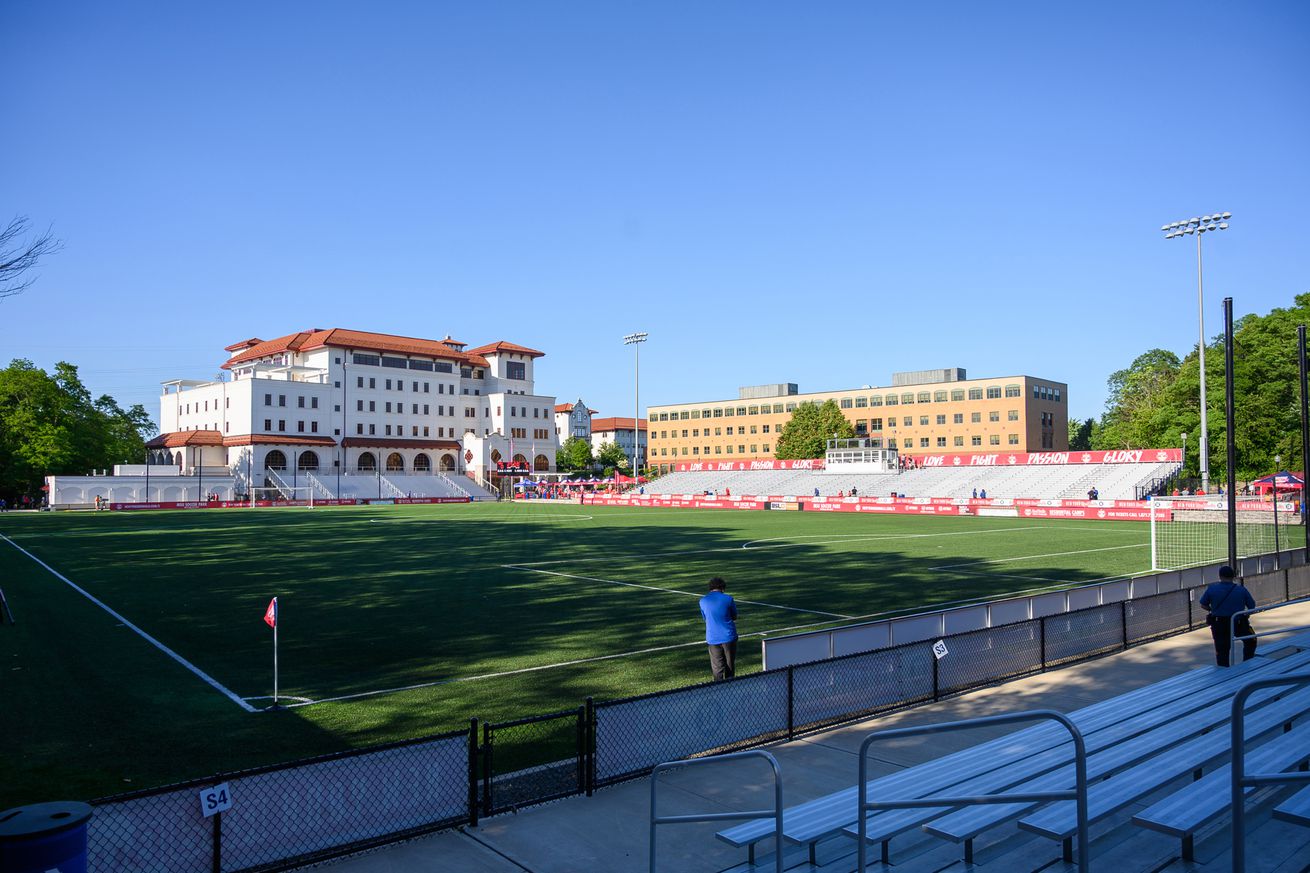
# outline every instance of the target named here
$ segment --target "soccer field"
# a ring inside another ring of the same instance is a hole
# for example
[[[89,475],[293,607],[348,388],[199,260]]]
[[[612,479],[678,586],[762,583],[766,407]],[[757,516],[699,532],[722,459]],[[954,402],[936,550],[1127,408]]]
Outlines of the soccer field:
[[[616,508],[503,504],[0,516],[0,581],[18,624],[0,627],[5,734],[14,750],[0,791],[0,807],[58,796],[91,797],[210,773],[464,727],[470,716],[498,720],[574,708],[588,696],[605,700],[709,679],[697,602],[710,575],[723,575],[740,608],[740,673],[760,669],[759,637],[850,622],[882,614],[1120,576],[1149,570],[1148,528],[1144,523]],[[272,632],[260,619],[272,596],[279,596],[281,686],[289,711],[262,714],[272,692]]]

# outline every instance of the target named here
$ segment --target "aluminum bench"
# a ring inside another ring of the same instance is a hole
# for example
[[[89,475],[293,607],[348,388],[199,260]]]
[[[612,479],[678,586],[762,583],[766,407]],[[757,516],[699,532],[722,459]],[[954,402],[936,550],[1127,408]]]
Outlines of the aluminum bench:
[[[1194,861],[1194,836],[1196,832],[1231,809],[1231,766],[1226,764],[1135,815],[1132,820],[1134,824],[1179,838],[1182,842],[1181,856],[1184,861]],[[1282,771],[1301,764],[1310,758],[1310,724],[1303,724],[1246,753],[1247,766],[1254,770],[1272,772]],[[1306,793],[1307,812],[1310,813],[1310,789]],[[1244,792],[1249,795],[1254,789],[1247,788]]]
[[[1306,788],[1297,792],[1277,806],[1273,812],[1275,818],[1297,824],[1310,826],[1310,788]]]

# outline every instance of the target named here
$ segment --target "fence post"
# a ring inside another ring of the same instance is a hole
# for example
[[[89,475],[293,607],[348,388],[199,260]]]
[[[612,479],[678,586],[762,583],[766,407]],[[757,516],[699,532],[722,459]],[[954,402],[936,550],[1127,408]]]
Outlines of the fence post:
[[[221,824],[222,816],[222,812],[217,812],[212,816],[213,822],[212,835],[213,839],[212,852],[212,869],[213,873],[221,873],[222,869],[221,834],[222,829]]]
[[[794,740],[795,735],[794,712],[794,665],[787,666],[787,735],[789,741]]]
[[[483,814],[489,817],[493,814],[493,756],[494,752],[492,727],[489,723],[483,722],[483,744],[481,752],[482,758],[483,792]]]
[[[1047,668],[1046,639],[1046,616],[1039,618],[1041,662],[1041,668],[1042,672],[1046,672]]]
[[[932,658],[932,670],[933,692],[933,699],[935,702],[940,700],[939,689],[939,660],[934,652],[930,651]]]
[[[468,813],[470,827],[477,827],[479,813],[478,800],[478,718],[471,717],[468,735]]]
[[[588,696],[585,701],[586,759],[585,794],[589,797],[593,795],[595,786],[596,740],[594,699]]]
[[[585,704],[578,707],[577,714],[576,736],[577,746],[577,787],[578,793],[585,793],[587,782],[586,774],[587,770],[586,708]]]
[[[1123,649],[1126,650],[1129,645],[1129,640],[1127,614],[1127,601],[1120,601],[1121,605],[1121,624],[1123,640]]]

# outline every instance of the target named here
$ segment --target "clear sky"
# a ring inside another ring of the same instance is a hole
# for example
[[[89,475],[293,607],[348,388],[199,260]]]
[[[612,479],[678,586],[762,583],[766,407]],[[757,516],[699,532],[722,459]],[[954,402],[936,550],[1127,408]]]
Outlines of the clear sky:
[[[641,356],[641,404],[733,397],[740,386],[792,380],[805,391],[889,384],[892,371],[961,365],[973,378],[1024,373],[1068,382],[1071,415],[1100,415],[1107,376],[1152,346],[1186,353],[1197,341],[1195,240],[1163,240],[1162,223],[1230,210],[1232,229],[1205,237],[1206,333],[1221,332],[1221,297],[1233,295],[1237,313],[1264,312],[1310,290],[1310,3],[1293,2],[1155,4],[662,2],[256,3],[11,2],[0,5],[0,220],[24,214],[65,241],[26,294],[0,303],[0,357],[78,363],[90,388],[157,412],[160,380],[213,377],[229,342],[334,326],[481,343],[504,339],[541,349],[537,389],[615,415],[633,414],[633,354],[620,337],[648,330]]]

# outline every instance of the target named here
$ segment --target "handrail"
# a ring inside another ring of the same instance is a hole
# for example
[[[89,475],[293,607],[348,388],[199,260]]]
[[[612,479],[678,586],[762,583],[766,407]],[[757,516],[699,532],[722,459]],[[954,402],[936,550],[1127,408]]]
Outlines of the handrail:
[[[464,496],[471,499],[472,495],[464,488],[458,484],[447,474],[443,472],[436,473],[442,479],[453,489]]]
[[[1262,688],[1287,685],[1310,684],[1310,673],[1300,673],[1255,680],[1246,684],[1234,695],[1231,718],[1231,746],[1232,750],[1231,779],[1232,848],[1231,865],[1232,873],[1245,873],[1245,788],[1263,785],[1310,782],[1310,772],[1245,774],[1245,702],[1251,694]]]
[[[303,471],[310,484],[321,494],[327,499],[336,499],[337,495],[334,493],[320,480],[310,471]]]
[[[1053,710],[1032,710],[921,726],[875,731],[866,737],[860,747],[858,777],[859,802],[858,806],[857,871],[863,873],[867,870],[867,812],[879,809],[903,809],[942,806],[1000,804],[1024,801],[1075,800],[1077,805],[1077,862],[1079,873],[1089,873],[1088,786],[1085,743],[1081,732],[1067,716]],[[876,740],[946,732],[976,727],[1047,719],[1057,721],[1070,732],[1074,745],[1075,788],[1070,790],[950,797],[934,797],[909,800],[873,801],[867,800],[868,770],[867,748]]]
[[[1236,626],[1238,616],[1247,616],[1258,613],[1300,604],[1310,603],[1310,597],[1306,597],[1274,604],[1239,611],[1229,617],[1229,631],[1230,641],[1229,645],[1230,665],[1234,663],[1238,643],[1250,639],[1256,639],[1262,636],[1270,636],[1301,631],[1310,630],[1310,625],[1285,628],[1277,628],[1260,632],[1253,631],[1250,635],[1236,636]]]
[[[390,494],[392,498],[403,498],[407,497],[407,493],[400,489],[385,476],[379,473],[378,478],[380,482],[384,487],[385,491]]]
[[[774,863],[776,873],[783,873],[783,819],[782,776],[779,764],[771,753],[761,750],[748,750],[707,758],[662,763],[656,766],[650,776],[651,789],[649,831],[649,873],[656,873],[656,826],[664,824],[692,823],[763,818],[767,816],[774,819],[775,858]],[[774,788],[774,805],[772,809],[737,812],[707,813],[671,816],[657,816],[657,799],[658,775],[665,770],[743,759],[749,757],[758,757],[767,760],[773,770]]]

